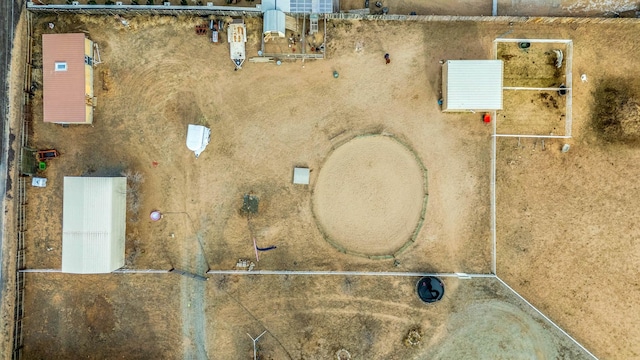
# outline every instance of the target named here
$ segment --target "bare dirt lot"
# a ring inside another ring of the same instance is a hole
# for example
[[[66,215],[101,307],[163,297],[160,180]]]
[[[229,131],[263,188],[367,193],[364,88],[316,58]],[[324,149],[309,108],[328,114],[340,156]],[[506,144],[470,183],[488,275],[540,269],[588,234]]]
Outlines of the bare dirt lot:
[[[81,358],[95,359],[118,358],[142,359],[147,358],[179,358],[183,353],[182,344],[190,340],[181,335],[182,314],[176,310],[179,306],[180,279],[178,275],[140,275],[126,274],[102,276],[98,275],[74,277],[49,273],[45,274],[29,274],[26,280],[29,284],[25,299],[26,316],[24,322],[24,358],[35,359],[58,358],[62,359]]]
[[[393,270],[393,261],[371,261],[342,254],[325,241],[314,220],[311,208],[311,196],[319,173],[330,151],[357,135],[382,133],[399,138],[413,149],[428,171],[429,197],[425,223],[413,246],[400,256],[401,270],[488,273],[490,260],[488,183],[489,179],[490,129],[471,115],[448,117],[437,112],[439,64],[434,55],[447,55],[440,50],[425,57],[421,31],[404,32],[403,26],[385,27],[381,24],[336,23],[332,42],[327,45],[332,61],[308,63],[255,64],[235,73],[226,48],[194,34],[192,27],[197,20],[166,18],[148,20],[132,19],[131,30],[120,29],[113,18],[93,17],[88,25],[71,20],[57,20],[56,31],[87,30],[99,45],[104,63],[96,68],[96,91],[99,101],[93,126],[65,128],[35,120],[32,141],[36,148],[56,148],[64,155],[51,161],[46,173],[51,185],[44,189],[34,189],[28,193],[32,228],[27,239],[30,246],[28,261],[30,268],[60,268],[60,210],[63,175],[114,175],[126,170],[140,173],[144,180],[139,191],[139,213],[129,212],[127,251],[133,268],[167,268],[181,264],[171,257],[187,244],[202,243],[210,269],[233,269],[238,259],[253,257],[253,236],[259,246],[276,245],[278,249],[263,254],[258,269]],[[187,123],[204,123],[212,128],[212,142],[198,160],[185,146]],[[259,211],[249,221],[241,210],[243,195],[250,192],[259,198]],[[291,178],[293,166],[307,166],[312,170],[310,186],[292,185]],[[148,213],[156,208],[167,214],[159,225],[148,220]],[[373,40],[381,33],[402,34],[403,42]],[[252,33],[248,53],[257,53],[259,44]],[[41,118],[40,96],[33,102],[36,120]],[[386,51],[392,54],[392,64],[386,65],[383,56]],[[360,52],[355,52],[355,41],[364,45]],[[340,79],[332,78],[333,69],[340,71]],[[484,57],[479,47],[476,57]],[[423,195],[415,193],[421,204]],[[371,189],[377,192],[374,178]]]
[[[248,65],[235,73],[226,47],[210,44],[207,38],[195,35],[192,27],[202,20],[178,18],[132,18],[128,30],[111,17],[38,17],[36,35],[46,32],[45,24],[53,20],[56,32],[86,31],[99,45],[104,63],[96,67],[95,86],[98,102],[93,126],[64,127],[41,123],[41,92],[34,97],[33,147],[56,147],[63,155],[49,162],[47,188],[28,190],[27,263],[30,268],[60,268],[62,181],[64,175],[117,175],[128,169],[144,178],[136,195],[138,210],[131,206],[127,226],[127,265],[133,268],[182,268],[202,274],[206,269],[232,269],[238,259],[253,257],[252,235],[261,246],[277,245],[278,249],[262,254],[258,269],[321,270],[387,270],[486,273],[490,272],[489,185],[491,128],[482,123],[478,114],[444,115],[438,109],[441,59],[490,59],[493,38],[510,30],[513,37],[568,38],[574,39],[574,69],[591,77],[574,95],[574,130],[579,132],[569,156],[586,155],[571,165],[551,143],[532,180],[531,165],[513,171],[507,158],[528,159],[533,155],[518,155],[513,142],[500,142],[498,166],[499,274],[597,355],[631,357],[638,355],[637,308],[624,299],[638,297],[638,285],[630,275],[639,256],[632,240],[637,208],[620,197],[617,189],[626,189],[626,199],[639,191],[630,172],[639,155],[636,148],[604,147],[587,135],[594,86],[610,67],[594,68],[594,60],[623,64],[613,72],[624,78],[637,77],[635,36],[639,25],[570,25],[443,23],[330,22],[327,61]],[[213,277],[207,283],[165,275],[155,285],[139,277],[104,277],[104,287],[87,281],[102,278],[44,274],[31,278],[26,310],[49,314],[71,307],[73,296],[86,295],[85,304],[67,325],[85,327],[100,296],[117,308],[133,302],[142,314],[166,307],[181,315],[170,324],[151,324],[175,351],[148,341],[149,351],[164,357],[248,358],[251,344],[246,334],[270,330],[260,345],[265,358],[326,358],[343,347],[357,358],[470,358],[535,354],[537,358],[582,357],[572,344],[520,307],[494,280],[448,281],[448,299],[440,304],[426,308],[413,296],[414,281],[355,278]],[[342,254],[324,240],[313,219],[310,197],[329,152],[360,134],[391,134],[413,149],[427,169],[429,198],[424,224],[413,245],[394,261],[368,259]],[[100,349],[86,334],[39,323],[37,315],[25,324],[25,352],[40,356],[40,343],[68,348],[73,340]],[[184,146],[188,123],[208,124],[212,131],[212,143],[197,160]],[[605,186],[607,196],[583,219],[599,225],[589,245],[583,244],[582,205]],[[260,197],[259,213],[250,222],[240,209],[246,192]],[[401,344],[403,335],[416,325],[426,334],[424,344],[410,349]],[[291,185],[292,166],[307,166],[312,169],[310,186]],[[104,343],[114,355],[127,351],[130,343],[119,334]],[[617,164],[618,187],[614,187],[606,173],[609,162]],[[116,320],[141,331],[148,326],[131,312],[133,320]],[[612,253],[594,252],[615,239],[624,239]],[[554,196],[539,196],[533,189],[548,192],[561,187],[563,203]],[[159,224],[146,220],[154,208],[166,213]],[[248,41],[248,55],[257,52],[259,35],[254,34]],[[57,292],[71,294],[58,305],[51,302]],[[621,211],[615,223],[606,221],[618,205]],[[614,36],[629,47],[614,46],[606,40]],[[578,258],[573,245],[580,241],[580,251],[594,251]],[[521,204],[522,200],[539,213],[532,217]],[[582,176],[561,177],[575,167]],[[595,296],[592,284],[600,282],[602,294]],[[385,65],[383,53],[391,53],[391,64]],[[528,251],[518,250],[529,236]],[[556,188],[544,181],[550,177],[556,180]],[[628,259],[623,268],[618,256]]]
[[[409,278],[323,277],[283,276],[264,278],[251,276],[231,277],[214,276],[209,280],[208,297],[215,299],[207,309],[209,314],[214,313],[216,318],[209,344],[217,353],[216,358],[224,359],[229,358],[237,359],[250,356],[251,342],[246,333],[254,337],[266,329],[267,333],[258,344],[266,359],[335,359],[337,350],[346,349],[354,359],[451,359],[504,358],[571,359],[584,357],[583,353],[534,315],[493,279],[445,280],[446,291],[444,300],[436,304],[428,305],[421,303],[415,293],[415,279]],[[403,341],[411,329],[418,329],[423,337],[417,346],[407,346]]]
[[[570,152],[561,154],[562,140],[547,141],[546,151],[541,151],[541,140],[522,140],[518,148],[518,139],[499,139],[497,163],[497,201],[498,275],[601,358],[640,358],[638,305],[632,300],[640,296],[640,285],[636,278],[640,255],[637,224],[639,218],[638,204],[632,200],[640,196],[640,189],[634,179],[640,154],[634,129],[626,138],[624,127],[616,128],[611,138],[593,124],[609,125],[617,120],[638,122],[637,110],[635,117],[624,114],[631,111],[624,104],[637,103],[640,73],[635,58],[640,52],[640,47],[634,42],[619,47],[609,40],[615,38],[626,43],[629,31],[638,31],[638,24],[622,26],[595,26],[587,32],[581,27],[559,29],[553,36],[574,40],[573,126]],[[522,36],[533,38],[538,31],[522,31]],[[620,96],[607,96],[607,89],[617,89]],[[587,75],[587,82],[579,81],[581,73]],[[607,62],[601,57],[607,52]],[[591,66],[597,60],[600,66]],[[622,113],[613,117],[613,111]]]

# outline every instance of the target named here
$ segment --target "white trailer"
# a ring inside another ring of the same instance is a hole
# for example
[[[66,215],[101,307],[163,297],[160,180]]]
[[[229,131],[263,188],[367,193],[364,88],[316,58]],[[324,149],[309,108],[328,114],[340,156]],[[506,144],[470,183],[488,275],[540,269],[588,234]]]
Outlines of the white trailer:
[[[245,44],[247,40],[246,31],[246,27],[242,19],[235,19],[229,26],[227,30],[228,40],[230,48],[230,58],[234,63],[237,69],[241,69],[244,62],[246,58],[246,51]]]

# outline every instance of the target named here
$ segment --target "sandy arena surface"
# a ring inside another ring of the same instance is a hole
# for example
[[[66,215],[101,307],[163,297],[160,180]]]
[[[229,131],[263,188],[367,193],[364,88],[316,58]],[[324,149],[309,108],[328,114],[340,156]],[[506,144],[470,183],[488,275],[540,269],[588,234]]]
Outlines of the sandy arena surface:
[[[63,155],[49,163],[47,189],[28,189],[27,267],[60,268],[62,181],[64,175],[117,175],[126,170],[143,175],[134,206],[128,210],[126,266],[133,268],[181,268],[201,274],[208,269],[232,269],[239,258],[253,258],[252,236],[261,246],[278,245],[277,249],[263,254],[256,269],[490,272],[489,185],[491,128],[481,122],[479,114],[444,115],[438,110],[441,59],[490,59],[493,38],[508,32],[510,37],[567,38],[574,39],[574,79],[586,72],[590,81],[575,85],[573,151],[562,156],[559,142],[547,142],[547,151],[531,151],[532,143],[515,150],[516,140],[498,142],[498,274],[600,358],[632,358],[640,356],[637,304],[628,301],[640,295],[634,272],[639,256],[635,242],[638,206],[631,201],[638,193],[632,170],[640,157],[637,147],[602,146],[588,131],[593,91],[600,81],[613,77],[628,80],[640,77],[635,61],[640,51],[635,41],[640,25],[554,25],[470,23],[331,22],[327,61],[248,65],[235,73],[226,49],[194,34],[193,26],[201,20],[178,18],[132,18],[129,30],[110,17],[50,16],[37,19],[36,34],[48,31],[44,24],[54,20],[57,32],[86,30],[100,46],[103,63],[96,70],[97,109],[94,125],[65,128],[41,122],[41,91],[36,92],[31,143],[35,148],[57,148]],[[479,356],[512,358],[523,352],[539,358],[585,358],[574,346],[519,303],[493,280],[447,280],[447,299],[433,307],[426,307],[414,296],[415,279],[260,277],[214,276],[207,282],[175,277],[83,277],[43,274],[28,277],[25,326],[25,356],[38,357],[53,346],[63,354],[129,354],[137,348],[167,358],[238,358],[250,355],[248,332],[255,336],[265,329],[270,331],[260,346],[266,358],[326,358],[343,347],[359,358],[475,358]],[[331,151],[355,135],[390,133],[414,150],[428,171],[429,197],[424,225],[414,244],[397,258],[399,265],[342,254],[324,240],[313,220],[310,197]],[[207,124],[212,130],[212,142],[198,160],[183,145],[188,123]],[[249,221],[240,210],[244,193],[260,197],[260,212]],[[291,185],[292,167],[307,166],[313,170],[309,188]],[[423,329],[425,340],[418,348],[406,348],[401,340],[411,326]],[[250,57],[257,53],[260,24],[248,19]],[[159,224],[147,220],[150,210],[161,209],[166,216]],[[120,326],[130,331],[94,338],[91,330],[107,333]],[[122,335],[151,330],[146,342]],[[114,326],[93,330],[98,320]],[[382,55],[390,52],[392,63],[386,66]],[[502,337],[489,330],[502,329]]]
[[[426,173],[412,152],[400,143],[390,137],[380,136],[367,136],[353,139],[336,149],[322,166],[313,192],[313,205],[315,216],[321,229],[331,241],[341,248],[351,252],[366,255],[392,255],[406,243],[412,240],[425,206]]]

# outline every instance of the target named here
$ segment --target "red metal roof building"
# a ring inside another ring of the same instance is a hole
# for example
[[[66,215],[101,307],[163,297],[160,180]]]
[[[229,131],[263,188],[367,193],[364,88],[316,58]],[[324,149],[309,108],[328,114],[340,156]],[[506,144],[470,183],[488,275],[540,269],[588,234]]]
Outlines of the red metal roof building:
[[[43,44],[43,88],[44,122],[67,124],[91,124],[93,119],[93,42],[85,37],[84,33],[76,33],[72,34],[43,34],[42,40]]]

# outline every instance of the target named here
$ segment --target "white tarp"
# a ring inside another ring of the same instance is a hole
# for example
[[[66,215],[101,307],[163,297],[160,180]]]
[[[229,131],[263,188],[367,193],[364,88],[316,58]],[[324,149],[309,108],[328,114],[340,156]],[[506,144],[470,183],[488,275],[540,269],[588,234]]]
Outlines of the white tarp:
[[[124,266],[125,260],[126,200],[126,177],[64,177],[62,243],[62,272],[84,274],[109,273]]]
[[[200,125],[189,124],[188,126],[186,144],[187,148],[195,153],[196,159],[203,152],[210,141],[210,129]]]

